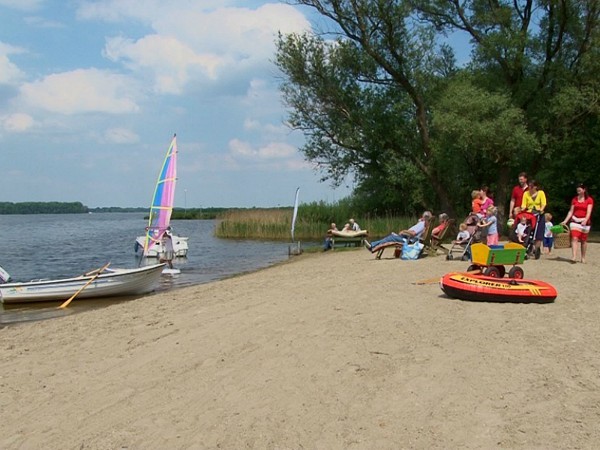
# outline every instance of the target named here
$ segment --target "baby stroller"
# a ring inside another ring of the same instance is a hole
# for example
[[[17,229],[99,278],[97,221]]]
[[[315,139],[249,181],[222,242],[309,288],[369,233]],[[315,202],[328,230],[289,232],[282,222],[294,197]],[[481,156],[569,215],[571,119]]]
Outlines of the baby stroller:
[[[526,248],[526,258],[531,258],[532,256],[536,259],[539,259],[541,255],[541,250],[535,248],[535,238],[540,221],[539,218],[539,213],[524,212],[519,213],[515,218],[515,221],[512,228],[509,233],[509,240],[522,245]],[[522,217],[526,217],[527,221],[527,227],[524,235],[523,242],[520,241],[517,234],[517,227]]]
[[[463,222],[466,226],[466,231],[469,232],[469,238],[466,242],[458,243],[453,243],[448,252],[446,259],[451,260],[460,258],[463,262],[471,259],[470,247],[474,243],[481,242],[482,238],[482,231],[477,225],[481,218],[476,214],[473,213],[467,216]]]

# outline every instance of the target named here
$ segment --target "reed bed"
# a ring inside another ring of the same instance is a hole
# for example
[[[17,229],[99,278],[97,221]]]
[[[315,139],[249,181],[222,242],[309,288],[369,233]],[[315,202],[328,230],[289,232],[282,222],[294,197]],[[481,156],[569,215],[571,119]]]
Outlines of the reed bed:
[[[410,227],[417,221],[417,217],[400,217],[391,215],[379,217],[352,215],[351,211],[330,205],[320,204],[308,204],[299,206],[294,236],[294,241],[317,241],[322,240],[333,221],[340,230],[351,216],[360,224],[362,229],[368,230],[371,240],[387,235],[391,232]],[[255,208],[251,209],[239,209],[227,211],[221,215],[215,233],[217,237],[226,238],[272,240],[279,240],[284,241],[291,240],[291,225],[293,212],[292,208]]]

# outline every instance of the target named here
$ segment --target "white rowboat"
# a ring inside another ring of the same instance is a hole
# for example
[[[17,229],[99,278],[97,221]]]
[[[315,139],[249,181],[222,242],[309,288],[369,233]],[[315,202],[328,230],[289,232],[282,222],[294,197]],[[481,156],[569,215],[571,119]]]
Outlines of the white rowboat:
[[[143,294],[152,291],[160,278],[165,264],[156,264],[149,266],[131,269],[109,269],[99,275],[77,295],[77,299],[135,295]],[[63,279],[49,280],[38,280],[20,283],[14,283],[0,284],[0,302],[5,304],[47,301],[63,301],[68,299],[93,278],[93,274]]]

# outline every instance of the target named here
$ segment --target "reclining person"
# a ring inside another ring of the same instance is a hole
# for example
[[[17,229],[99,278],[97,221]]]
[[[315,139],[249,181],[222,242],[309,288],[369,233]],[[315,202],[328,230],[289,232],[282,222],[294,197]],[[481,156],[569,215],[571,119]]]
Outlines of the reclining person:
[[[416,224],[406,230],[402,230],[397,233],[393,232],[389,235],[380,240],[370,243],[365,240],[365,245],[368,250],[372,252],[376,251],[377,247],[389,243],[395,243],[402,244],[411,241],[413,242],[421,238],[428,224],[432,218],[432,213],[429,211],[425,211],[422,216]]]

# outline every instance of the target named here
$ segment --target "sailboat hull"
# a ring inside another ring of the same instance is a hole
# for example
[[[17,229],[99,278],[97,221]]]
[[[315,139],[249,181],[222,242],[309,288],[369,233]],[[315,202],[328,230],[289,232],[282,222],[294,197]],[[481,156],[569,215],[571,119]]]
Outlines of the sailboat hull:
[[[146,236],[137,236],[135,244],[135,250],[137,255],[152,258],[159,258],[164,252],[162,242],[158,241],[148,249],[147,254],[144,255],[144,247]],[[172,235],[172,240],[175,257],[187,257],[188,249],[188,237]]]

